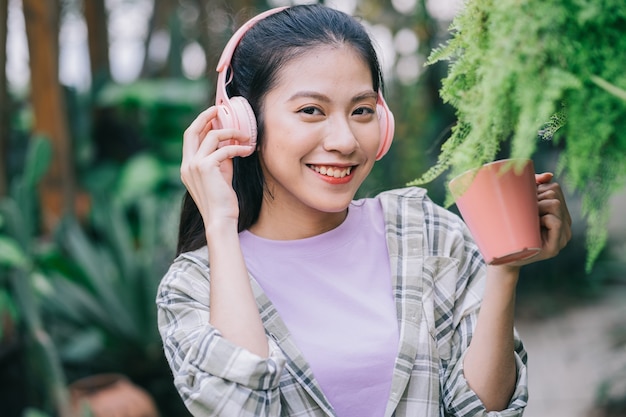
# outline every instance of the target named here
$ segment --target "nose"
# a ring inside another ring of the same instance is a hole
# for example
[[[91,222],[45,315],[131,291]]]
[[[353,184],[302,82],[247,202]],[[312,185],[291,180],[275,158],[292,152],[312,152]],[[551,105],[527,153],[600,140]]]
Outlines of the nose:
[[[342,154],[348,155],[354,152],[359,147],[359,143],[349,122],[345,117],[336,117],[334,123],[329,124],[329,130],[324,141],[324,149],[329,152],[336,151]]]

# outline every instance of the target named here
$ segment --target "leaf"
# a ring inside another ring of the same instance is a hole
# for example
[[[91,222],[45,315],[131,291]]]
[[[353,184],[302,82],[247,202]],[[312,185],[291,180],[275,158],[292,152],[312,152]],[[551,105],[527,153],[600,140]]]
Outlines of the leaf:
[[[16,240],[23,248],[27,248],[31,245],[31,241],[33,230],[33,226],[26,217],[28,217],[30,205],[20,205],[14,198],[8,197],[0,200],[0,214],[4,220],[3,230],[5,234],[10,236]],[[13,184],[14,186],[12,191],[20,194],[23,187],[15,187],[19,184]]]
[[[76,332],[71,336],[73,336],[61,349],[61,354],[64,359],[71,362],[82,362],[94,359],[96,355],[104,349],[105,345],[105,338],[101,331],[95,328],[90,328],[83,331]]]
[[[38,136],[33,139],[29,147],[25,163],[23,175],[23,185],[28,188],[33,188],[37,185],[48,169],[52,156],[52,148],[50,142],[42,136]]]
[[[613,95],[621,99],[626,101],[626,90],[620,88],[598,76],[592,75],[590,78],[592,82],[601,88]]]
[[[166,177],[167,172],[161,162],[155,156],[147,154],[141,154],[131,159],[124,167],[119,178],[118,183],[117,197],[123,202],[132,202],[139,196],[154,192],[159,185]]]
[[[0,236],[0,265],[6,266],[10,268],[27,268],[29,261],[26,254],[15,240],[6,236]]]
[[[117,323],[112,326],[129,337],[137,333],[128,311],[123,301],[125,289],[120,282],[120,272],[110,255],[95,243],[91,241],[75,220],[66,219],[63,223],[58,236],[59,241],[66,249],[71,257],[83,271],[89,287],[96,301],[97,307],[106,309],[110,320]]]
[[[94,223],[106,239],[108,249],[115,261],[121,280],[127,283],[133,280],[136,274],[137,270],[136,266],[138,262],[134,249],[135,243],[132,228],[130,223],[126,217],[123,209],[118,205],[110,204],[101,206],[102,210],[94,210]]]
[[[106,301],[104,302],[90,293],[83,287],[65,278],[59,277],[52,282],[56,292],[51,296],[46,296],[47,306],[51,311],[64,317],[76,324],[83,326],[98,326],[105,331],[117,336],[130,340],[134,340],[136,330],[128,320],[128,316],[124,310],[120,310],[119,305],[109,305]]]

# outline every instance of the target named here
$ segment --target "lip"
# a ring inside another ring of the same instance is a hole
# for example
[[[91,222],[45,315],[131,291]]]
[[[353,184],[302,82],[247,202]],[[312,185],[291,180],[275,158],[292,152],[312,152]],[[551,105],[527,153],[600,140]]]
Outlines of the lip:
[[[354,173],[357,168],[357,165],[347,164],[307,164],[307,167],[316,175],[321,179],[327,183],[336,185],[349,183],[354,177]],[[349,170],[345,175],[340,177],[330,176],[317,171],[314,167],[323,167],[323,172],[325,169],[342,170]]]

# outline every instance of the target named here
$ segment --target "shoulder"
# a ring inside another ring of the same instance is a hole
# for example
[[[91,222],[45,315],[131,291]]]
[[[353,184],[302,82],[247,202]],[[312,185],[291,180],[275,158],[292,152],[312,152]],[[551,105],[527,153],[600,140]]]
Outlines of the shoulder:
[[[208,252],[206,246],[197,250],[183,253],[176,257],[161,280],[159,286],[157,298],[166,298],[174,294],[185,294],[194,298],[199,297],[203,294],[208,294],[209,280],[209,271]]]
[[[176,257],[170,266],[166,276],[181,274],[199,274],[208,276],[209,269],[208,251],[206,245],[196,250],[182,253]]]
[[[429,200],[426,189],[417,187],[404,187],[385,191],[375,196],[382,201],[392,199],[406,199],[425,200]]]
[[[200,248],[193,251],[184,252],[177,256],[173,264],[193,264],[201,268],[208,270],[209,265],[208,254],[208,250],[206,245]]]
[[[385,191],[377,195],[376,199],[380,200],[383,207],[387,212],[393,209],[400,210],[404,208],[411,209],[420,208],[429,211],[435,211],[443,214],[448,215],[452,218],[458,217],[453,213],[441,206],[431,200],[427,193],[427,189],[416,187],[404,187],[406,188],[401,188]]]
[[[407,187],[390,190],[381,193],[375,197],[381,202],[386,218],[393,217],[397,222],[399,218],[410,217],[418,218],[426,224],[431,225],[442,223],[463,227],[464,224],[458,215],[432,201],[427,194],[427,190],[417,187]]]
[[[425,255],[436,256],[459,256],[459,251],[473,250],[474,243],[463,220],[455,213],[434,202],[429,198],[425,189],[416,187],[407,187],[383,192],[376,197],[381,203],[388,231],[396,231],[396,234],[417,233],[422,234],[426,252]]]

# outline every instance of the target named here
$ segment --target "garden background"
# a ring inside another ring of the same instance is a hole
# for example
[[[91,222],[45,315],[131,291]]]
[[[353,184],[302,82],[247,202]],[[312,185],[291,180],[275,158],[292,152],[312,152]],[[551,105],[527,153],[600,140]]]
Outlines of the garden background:
[[[0,159],[0,415],[9,417],[28,415],[66,416],[67,386],[82,377],[102,373],[121,373],[150,393],[163,417],[188,416],[174,389],[156,328],[155,289],[174,254],[179,206],[183,190],[179,175],[182,132],[198,112],[212,104],[216,74],[214,69],[224,44],[239,24],[266,8],[298,2],[237,0],[0,0]],[[452,108],[440,100],[439,89],[447,68],[445,63],[424,66],[429,53],[448,39],[450,23],[461,4],[454,0],[337,0],[324,3],[362,17],[377,42],[386,80],[386,99],[396,119],[396,133],[392,149],[378,164],[360,191],[362,197],[404,184],[422,175],[434,162],[456,119]],[[585,220],[580,214],[580,196],[570,192],[568,196],[574,219],[574,240],[557,258],[525,268],[519,290],[518,314],[530,339],[538,340],[533,323],[546,323],[574,315],[572,327],[558,337],[553,330],[535,343],[546,351],[584,326],[606,330],[592,336],[607,346],[612,366],[601,376],[583,384],[593,404],[577,413],[597,416],[626,415],[626,320],[613,316],[625,299],[626,244],[625,197],[614,196],[608,243],[589,274],[585,272]],[[543,140],[533,158],[538,171],[555,170],[560,146]],[[443,204],[446,192],[442,178],[426,185],[433,200]],[[558,405],[544,397],[547,410]],[[547,374],[553,361],[540,365]],[[610,315],[593,315],[608,308]],[[562,360],[563,349],[552,353]],[[566,186],[568,178],[556,178]]]

